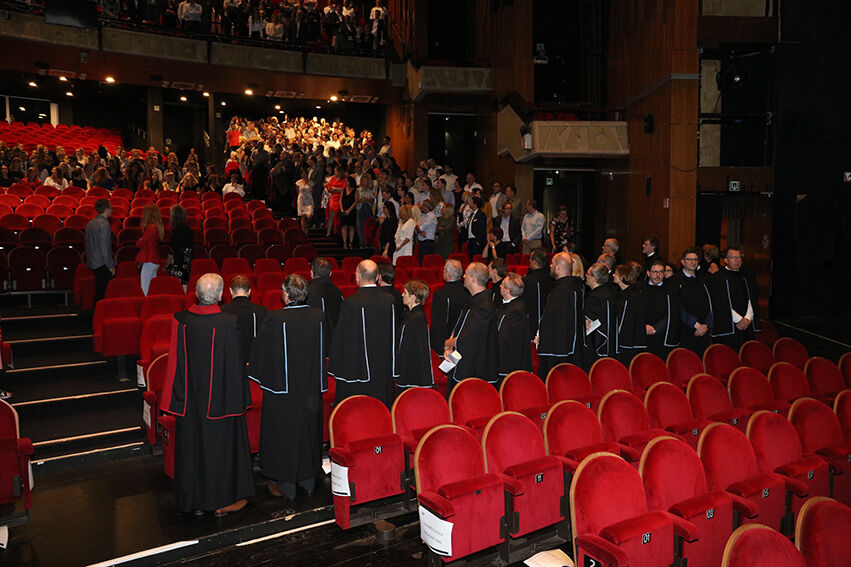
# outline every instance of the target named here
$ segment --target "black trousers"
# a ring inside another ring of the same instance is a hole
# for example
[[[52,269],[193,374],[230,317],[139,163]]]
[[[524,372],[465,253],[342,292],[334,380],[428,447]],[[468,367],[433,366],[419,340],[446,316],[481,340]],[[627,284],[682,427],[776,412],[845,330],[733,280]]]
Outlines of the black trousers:
[[[429,254],[435,254],[435,240],[419,240],[419,259],[421,263],[424,255]]]
[[[104,297],[107,285],[112,277],[110,269],[105,266],[101,266],[93,270],[95,281],[95,285],[94,304]]]

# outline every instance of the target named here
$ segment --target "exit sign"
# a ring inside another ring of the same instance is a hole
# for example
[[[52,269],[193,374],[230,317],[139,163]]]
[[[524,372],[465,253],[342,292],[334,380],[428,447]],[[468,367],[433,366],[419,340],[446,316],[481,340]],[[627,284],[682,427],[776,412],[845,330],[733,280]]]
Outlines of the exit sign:
[[[741,188],[740,181],[735,181],[731,180],[730,182],[729,180],[729,191],[734,192],[739,192]]]

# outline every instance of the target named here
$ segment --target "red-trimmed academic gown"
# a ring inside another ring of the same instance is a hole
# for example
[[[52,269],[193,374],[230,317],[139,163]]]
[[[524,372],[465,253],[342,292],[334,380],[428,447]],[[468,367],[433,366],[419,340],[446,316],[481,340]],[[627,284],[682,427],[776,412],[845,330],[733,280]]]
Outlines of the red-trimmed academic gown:
[[[167,375],[160,409],[176,416],[175,447],[175,475],[177,508],[183,512],[216,510],[254,494],[254,482],[248,435],[244,414],[251,405],[250,391],[243,373],[236,316],[222,312],[218,305],[197,305],[174,315]]]

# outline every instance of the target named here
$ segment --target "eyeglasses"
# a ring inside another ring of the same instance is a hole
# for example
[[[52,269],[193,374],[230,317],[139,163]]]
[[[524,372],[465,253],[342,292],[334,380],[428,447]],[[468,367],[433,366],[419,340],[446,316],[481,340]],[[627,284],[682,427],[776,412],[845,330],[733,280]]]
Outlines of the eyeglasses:
[[[651,270],[650,273],[653,274],[664,274],[665,272],[665,270]]]
[[[688,257],[686,258],[684,258],[683,261],[688,262],[699,262],[699,259],[695,257],[696,258],[692,258]]]

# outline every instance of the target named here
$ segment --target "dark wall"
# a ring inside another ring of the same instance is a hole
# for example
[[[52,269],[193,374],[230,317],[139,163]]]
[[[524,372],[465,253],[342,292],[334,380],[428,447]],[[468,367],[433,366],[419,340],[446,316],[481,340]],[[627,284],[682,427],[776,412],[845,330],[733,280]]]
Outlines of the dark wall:
[[[851,107],[848,103],[848,93],[851,86],[851,43],[845,26],[851,19],[851,5],[840,1],[813,2],[806,0],[784,0],[781,6],[782,43],[777,46],[774,88],[777,102],[776,126],[774,244],[772,310],[774,315],[782,317],[811,316],[848,316],[851,312],[847,286],[851,272],[846,255],[851,246],[851,183],[843,182],[843,173],[851,170],[851,130]]]

